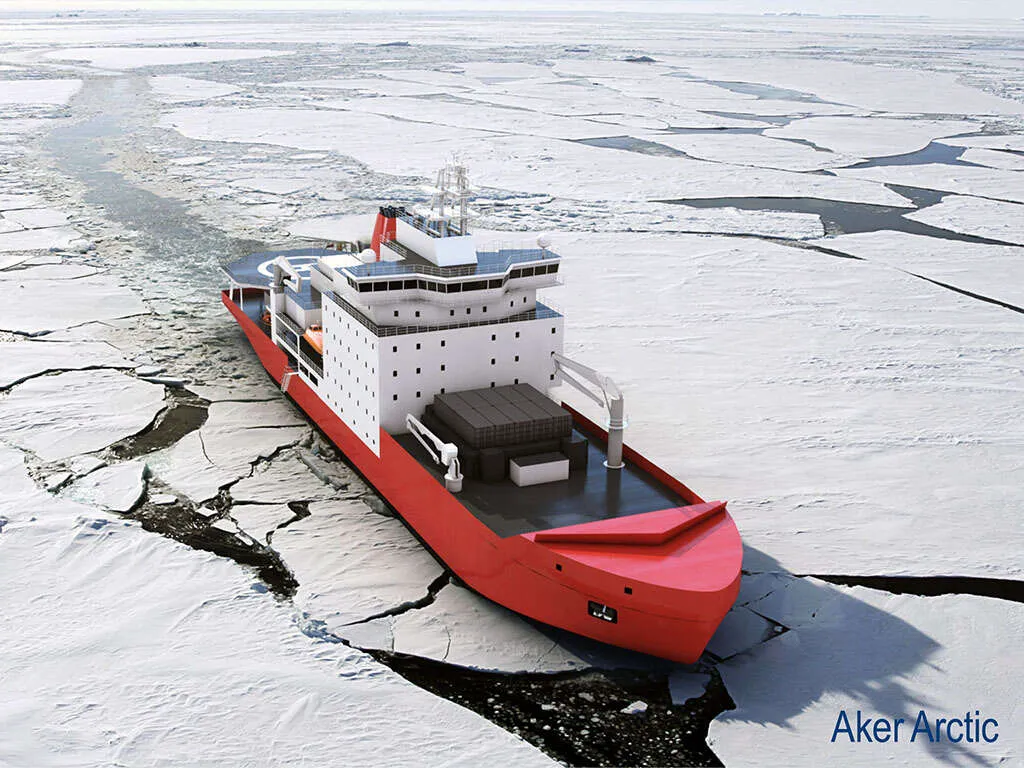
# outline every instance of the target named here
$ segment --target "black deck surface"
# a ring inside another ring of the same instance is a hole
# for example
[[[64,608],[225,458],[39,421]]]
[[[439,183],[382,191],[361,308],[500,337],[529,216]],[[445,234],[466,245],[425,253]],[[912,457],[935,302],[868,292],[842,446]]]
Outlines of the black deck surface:
[[[462,492],[456,495],[460,502],[495,533],[502,537],[687,505],[685,500],[627,462],[624,470],[608,471],[603,464],[606,457],[603,446],[596,446],[591,438],[587,469],[570,473],[569,480],[518,488],[509,478],[494,484],[465,478]],[[442,483],[444,473],[411,434],[395,436],[396,441],[402,446]]]

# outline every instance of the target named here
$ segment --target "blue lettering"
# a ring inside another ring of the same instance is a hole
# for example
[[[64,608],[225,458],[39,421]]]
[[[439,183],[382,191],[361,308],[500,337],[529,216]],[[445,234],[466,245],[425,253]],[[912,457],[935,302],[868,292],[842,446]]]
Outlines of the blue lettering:
[[[888,742],[890,737],[890,722],[885,719],[876,719],[873,730],[874,740],[882,744]]]
[[[839,714],[835,728],[830,742],[834,744],[839,733],[845,732],[849,738],[852,744],[854,740],[853,733],[845,710],[841,710]]]
[[[947,738],[952,743],[959,743],[963,738],[963,733],[960,734],[954,738],[952,730],[953,724],[955,723],[962,728],[964,724],[960,719],[953,718],[948,721],[947,728]]]
[[[987,743],[994,743],[999,737],[997,731],[990,739],[988,735],[988,727],[990,723],[996,728],[998,728],[998,722],[994,719],[990,718],[985,720],[981,727],[981,735],[983,740]]]
[[[904,718],[898,718],[894,721],[893,728],[893,742],[899,742],[899,726],[905,722]]]
[[[857,710],[857,736],[856,741],[860,744],[862,736],[864,740],[870,743],[872,740],[867,729],[872,720],[871,718],[862,719],[862,714],[860,710]]]
[[[915,723],[914,729],[912,733],[910,741],[914,743],[918,734],[921,733],[926,734],[930,743],[933,739],[928,718],[924,710],[920,710]]]

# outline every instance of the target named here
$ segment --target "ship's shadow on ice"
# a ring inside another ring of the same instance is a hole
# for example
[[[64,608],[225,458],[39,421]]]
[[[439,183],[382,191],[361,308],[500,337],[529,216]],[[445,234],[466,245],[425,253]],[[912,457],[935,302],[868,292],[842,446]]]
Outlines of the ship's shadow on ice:
[[[913,598],[857,587],[839,587],[816,578],[795,576],[764,552],[745,545],[742,583],[739,597],[697,664],[686,666],[610,646],[548,627],[539,628],[562,646],[596,668],[630,669],[668,677],[672,680],[716,670],[737,707],[718,714],[718,721],[748,722],[792,731],[805,743],[816,742],[828,750],[841,710],[846,711],[855,738],[857,709],[867,718],[903,719],[899,744],[889,748],[927,750],[932,760],[952,765],[987,765],[986,759],[971,751],[975,744],[929,741],[924,733],[908,744],[920,711],[929,716],[933,737],[935,717],[962,717],[971,701],[942,702],[923,694],[913,681],[925,671],[931,677],[945,674],[935,661],[942,644],[892,612]],[[835,748],[851,743],[844,730],[837,735]],[[865,744],[860,749],[885,749],[880,743]],[[810,710],[820,711],[820,717],[801,717]]]
[[[814,732],[798,734],[804,743],[815,742],[829,748],[843,709],[849,718],[853,738],[857,738],[857,709],[867,718],[903,719],[899,745],[890,743],[890,749],[926,748],[931,759],[953,765],[987,764],[986,760],[970,750],[977,744],[931,741],[921,732],[912,744],[908,743],[921,710],[930,718],[933,737],[935,717],[962,717],[970,702],[943,702],[928,696],[913,681],[925,672],[927,678],[945,674],[934,660],[943,645],[894,613],[913,599],[868,589],[838,587],[813,577],[800,577],[788,572],[768,554],[745,545],[743,582],[737,603],[709,645],[707,654],[723,653],[716,665],[738,708],[720,714],[719,721],[743,721],[793,730],[797,717],[810,710],[820,710],[820,717],[803,718],[798,727],[805,730],[810,722]],[[850,738],[844,729],[836,734],[835,746],[850,745]],[[859,749],[886,749],[881,743],[864,744]]]

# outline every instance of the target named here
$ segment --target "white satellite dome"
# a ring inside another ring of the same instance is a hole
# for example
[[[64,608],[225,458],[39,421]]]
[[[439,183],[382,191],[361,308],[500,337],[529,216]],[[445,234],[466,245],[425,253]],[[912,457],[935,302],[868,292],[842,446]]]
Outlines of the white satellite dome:
[[[550,247],[551,243],[550,237],[546,234],[542,234],[538,236],[536,241],[538,246],[542,249],[546,249]]]
[[[360,252],[359,256],[361,261],[365,263],[373,262],[377,260],[377,254],[374,250],[370,248],[366,248]]]

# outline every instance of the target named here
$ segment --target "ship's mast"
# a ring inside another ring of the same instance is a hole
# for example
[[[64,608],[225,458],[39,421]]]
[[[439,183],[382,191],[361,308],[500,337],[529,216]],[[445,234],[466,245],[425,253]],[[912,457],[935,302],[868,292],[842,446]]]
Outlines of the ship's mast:
[[[469,189],[468,176],[466,167],[453,161],[438,171],[431,203],[432,217],[441,222],[441,232],[448,235],[448,227],[444,224],[449,218],[448,209],[454,214],[457,210],[458,216],[458,234],[465,235],[468,229],[468,203]]]

